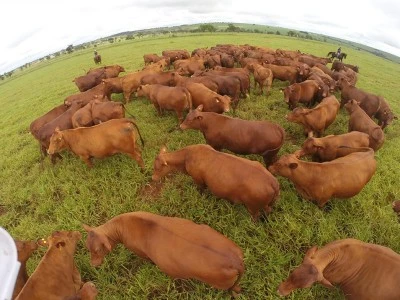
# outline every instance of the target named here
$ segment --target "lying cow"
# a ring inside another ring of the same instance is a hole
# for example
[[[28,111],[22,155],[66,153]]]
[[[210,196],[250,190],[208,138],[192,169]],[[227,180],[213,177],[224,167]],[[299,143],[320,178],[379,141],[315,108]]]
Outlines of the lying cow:
[[[400,286],[398,283],[400,276],[400,255],[389,248],[374,244],[364,242],[354,239],[343,239],[334,241],[319,249],[315,246],[309,249],[306,253],[301,265],[294,270],[287,279],[279,285],[278,292],[281,296],[288,296],[294,289],[311,287],[316,281],[325,286],[330,288],[336,285],[340,287],[347,300],[373,300],[377,299],[384,300],[395,300],[400,298]]]
[[[300,157],[307,155],[312,155],[314,161],[318,161],[322,162],[326,161],[330,161],[340,157],[342,157],[358,150],[357,148],[364,147],[369,147],[369,135],[362,132],[355,131],[344,134],[338,135],[330,135],[322,138],[318,138],[310,137],[303,143],[302,148],[299,152],[295,153]]]
[[[214,150],[211,146],[198,144],[185,147],[180,150],[168,153],[164,146],[154,161],[154,170],[152,178],[154,181],[158,181],[167,174],[177,170],[181,170],[191,176],[196,184],[201,188],[207,187],[215,196],[226,199],[230,202],[244,204],[251,215],[254,221],[258,220],[261,209],[267,214],[272,211],[272,207],[279,195],[279,184],[275,177],[270,174],[259,162],[252,161],[229,154]]]
[[[140,257],[151,261],[157,265],[160,270],[173,278],[188,279],[194,278],[210,285],[218,289],[229,290],[233,295],[240,292],[239,280],[244,272],[243,254],[240,248],[233,242],[209,226],[197,224],[189,220],[175,217],[166,217],[146,212],[132,212],[119,215],[104,224],[94,228],[87,225],[82,225],[88,233],[86,245],[91,255],[91,265],[96,266],[101,265],[106,254],[110,253],[119,242]]]
[[[125,111],[123,103],[108,101],[104,102],[96,100],[92,100],[91,102],[74,113],[72,120],[73,128],[93,126],[112,119],[116,119],[125,118]]]
[[[283,90],[285,103],[286,102],[291,110],[297,107],[297,103],[304,103],[308,106],[312,106],[317,101],[321,99],[317,99],[321,88],[318,83],[314,80],[307,80],[300,83],[294,83],[287,87]]]
[[[180,86],[174,87],[170,87],[158,84],[147,84],[139,86],[137,93],[137,97],[146,96],[150,100],[160,115],[162,115],[163,110],[173,110],[177,115],[179,125],[183,120],[183,110],[192,110],[192,97],[190,93],[187,88]]]
[[[140,151],[136,143],[138,134],[143,144],[138,127],[134,121],[127,119],[113,119],[92,127],[83,127],[61,131],[57,127],[50,139],[50,144],[47,152],[52,155],[65,149],[69,150],[80,157],[86,163],[89,168],[93,166],[91,159],[94,157],[99,158],[107,157],[118,153],[127,153],[132,159],[136,160],[140,167],[144,170],[144,163],[142,159]]]
[[[76,267],[74,261],[74,254],[76,250],[77,243],[81,238],[80,232],[76,231],[56,231],[45,241],[40,242],[48,245],[48,249],[35,270],[15,300],[32,300],[55,299],[64,299],[74,295],[79,291],[81,284],[81,278],[79,272]]]
[[[322,208],[332,197],[341,198],[349,198],[358,194],[373,176],[376,170],[376,163],[373,149],[369,148],[358,148],[358,152],[354,152],[342,157],[329,162],[319,163],[302,161],[298,159],[296,154],[288,154],[283,156],[271,166],[268,168],[273,175],[280,175],[287,178],[293,182],[297,190],[302,197],[308,200],[317,202],[318,206]]]
[[[29,278],[26,268],[26,263],[33,253],[38,247],[38,244],[34,241],[23,241],[15,240],[16,248],[17,246],[18,257],[18,261],[21,263],[19,271],[15,285],[13,294],[12,299],[15,299],[22,289],[26,283]]]
[[[244,120],[237,118],[233,118],[211,112],[203,112],[203,106],[201,105],[189,113],[184,121],[180,126],[181,129],[196,129],[201,131],[207,143],[217,150],[226,149],[238,154],[257,154],[262,155],[266,164],[271,163],[276,156],[284,142],[285,137],[285,133],[283,128],[277,124],[267,121],[256,121]]]
[[[383,144],[385,139],[383,131],[380,126],[375,123],[358,104],[357,100],[351,100],[344,106],[350,115],[349,124],[349,131],[358,131],[363,132],[368,134],[370,139],[369,143],[370,147],[376,151],[381,148]]]
[[[286,119],[291,122],[297,123],[302,125],[304,129],[304,133],[309,137],[313,136],[315,132],[316,136],[322,136],[326,128],[333,123],[339,110],[340,104],[334,95],[324,98],[314,109],[297,108],[287,115]]]

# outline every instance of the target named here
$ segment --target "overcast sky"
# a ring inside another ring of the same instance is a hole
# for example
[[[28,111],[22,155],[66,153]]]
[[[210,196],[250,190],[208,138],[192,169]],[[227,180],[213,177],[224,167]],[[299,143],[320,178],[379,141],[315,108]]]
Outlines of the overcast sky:
[[[251,0],[146,0],[142,1],[132,0],[66,0],[1,0],[0,37],[0,74],[11,70],[33,60],[65,48],[70,44],[78,44],[124,31],[130,31],[157,27],[210,22],[231,22],[270,25],[325,34],[362,43],[400,56],[400,0],[354,0],[342,1],[298,0],[261,0],[257,1]]]

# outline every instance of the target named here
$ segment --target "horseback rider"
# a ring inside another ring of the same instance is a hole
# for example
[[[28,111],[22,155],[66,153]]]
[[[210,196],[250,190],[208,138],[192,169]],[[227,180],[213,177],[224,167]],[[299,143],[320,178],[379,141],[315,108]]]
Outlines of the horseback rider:
[[[339,47],[337,51],[337,52],[336,56],[339,57],[341,53],[341,47]]]

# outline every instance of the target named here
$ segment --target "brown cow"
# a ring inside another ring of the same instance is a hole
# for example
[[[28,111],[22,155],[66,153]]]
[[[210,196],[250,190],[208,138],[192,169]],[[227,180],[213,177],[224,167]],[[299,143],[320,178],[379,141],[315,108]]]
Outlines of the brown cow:
[[[388,125],[396,118],[390,109],[389,105],[383,97],[370,93],[358,88],[351,85],[349,83],[345,78],[341,78],[338,83],[341,90],[341,108],[349,101],[353,99],[357,101],[359,105],[366,113],[370,118],[374,117],[378,119],[380,126],[384,129]]]
[[[89,233],[85,244],[91,255],[91,265],[96,266],[101,265],[105,256],[113,250],[117,244],[121,243],[128,249],[140,257],[152,261],[162,271],[173,278],[188,279],[196,279],[206,283],[217,289],[228,290],[234,295],[240,292],[239,280],[244,272],[243,254],[240,248],[233,242],[220,233],[205,224],[197,224],[189,220],[175,217],[167,217],[140,211],[118,215],[104,224],[94,228],[87,225],[82,226]]]
[[[252,63],[248,63],[250,64],[247,64],[246,68],[253,72],[254,78],[254,88],[256,91],[257,83],[260,89],[260,94],[263,94],[263,90],[265,86],[266,88],[266,95],[268,95],[270,91],[272,85],[273,79],[273,74],[271,70],[259,64]]]
[[[221,55],[221,66],[224,67],[229,68],[233,68],[234,66],[234,58],[230,55],[223,53]]]
[[[340,104],[334,95],[324,98],[314,109],[297,108],[287,115],[286,119],[291,122],[297,123],[302,125],[304,129],[304,133],[309,137],[313,136],[315,131],[316,136],[322,136],[326,128],[333,123],[339,110]]]
[[[335,60],[332,64],[331,70],[340,71],[344,69],[344,67],[347,67],[358,73],[359,72],[359,68],[360,67],[349,64],[343,63],[338,60]]]
[[[188,51],[186,50],[165,50],[161,52],[163,56],[169,58],[171,64],[172,63],[179,59],[185,59],[190,58],[190,55]]]
[[[112,119],[116,119],[125,118],[125,112],[123,103],[109,101],[103,102],[97,100],[93,100],[88,104],[84,107],[80,109],[72,115],[72,120],[73,128],[82,127],[87,127],[99,124],[107,121]]]
[[[286,102],[291,110],[297,107],[298,102],[307,104],[307,106],[312,106],[318,99],[319,94],[321,89],[317,81],[313,80],[307,80],[300,83],[294,83],[287,87],[283,90],[285,103]]]
[[[178,86],[176,85],[184,86],[188,83],[200,83],[202,84],[209,89],[215,92],[218,92],[218,86],[216,82],[214,80],[207,76],[191,77],[185,77],[178,74],[177,73],[174,77],[175,82],[174,85]]]
[[[33,136],[36,136],[39,129],[43,126],[56,118],[61,115],[68,110],[69,107],[63,104],[61,104],[48,112],[44,115],[34,120],[30,125],[30,131]]]
[[[332,197],[341,198],[349,198],[358,194],[373,176],[376,170],[376,163],[373,149],[369,148],[358,148],[359,152],[354,152],[329,162],[319,163],[302,161],[298,159],[296,154],[288,154],[283,156],[271,166],[268,168],[272,174],[280,175],[287,178],[293,182],[299,194],[305,199],[316,202],[318,206],[322,208]]]
[[[50,144],[48,150],[48,154],[53,154],[61,151],[67,149],[80,157],[89,167],[93,166],[91,159],[107,157],[119,153],[127,153],[132,159],[136,160],[140,167],[144,170],[144,163],[139,149],[136,142],[138,134],[143,144],[138,127],[135,122],[129,119],[113,119],[92,127],[82,127],[61,131],[57,127],[50,139]],[[137,135],[135,131],[137,129]]]
[[[193,75],[195,72],[205,70],[204,60],[199,58],[194,57],[192,58],[183,60],[179,60],[175,61],[174,66],[174,68],[178,74],[183,75]]]
[[[88,90],[92,88],[101,83],[102,80],[106,78],[106,76],[105,69],[102,69],[102,72],[98,72],[85,75],[78,77],[77,77],[71,82],[74,82],[78,88],[80,92],[83,92]]]
[[[369,135],[370,142],[370,147],[377,151],[383,145],[385,137],[383,131],[380,126],[376,124],[358,104],[357,100],[352,100],[345,104],[346,109],[350,115],[349,124],[349,131],[358,131],[366,133]]]
[[[146,75],[141,78],[141,85],[150,84],[159,84],[167,86],[174,86],[176,81],[177,76],[181,77],[178,73],[174,72],[163,72],[159,73],[151,74]]]
[[[233,118],[211,112],[202,112],[203,106],[201,105],[187,115],[185,120],[180,126],[181,129],[196,129],[201,131],[207,143],[217,150],[226,149],[238,154],[258,154],[263,156],[266,165],[272,162],[276,156],[284,142],[285,137],[285,133],[283,128],[277,124],[267,121],[256,121],[244,120],[237,118]]]
[[[107,98],[107,92],[105,89],[105,85],[103,84],[98,84],[98,85],[84,92],[74,94],[69,96],[65,98],[64,103],[65,105],[69,106],[74,102],[81,102],[83,106],[84,105],[88,104],[91,100],[93,100],[97,99],[101,101],[104,101],[111,100]]]
[[[159,61],[164,58],[161,56],[156,55],[158,54],[144,54],[143,57],[145,65],[147,65],[151,63],[155,63]]]
[[[100,83],[104,85],[104,91],[105,97],[111,100],[111,94],[114,93],[123,93],[122,84],[123,77],[114,77],[116,78],[111,78],[103,79]]]
[[[145,96],[151,101],[158,112],[161,116],[163,110],[173,110],[177,115],[179,125],[183,120],[183,110],[192,110],[192,97],[188,89],[184,87],[180,86],[174,87],[170,87],[158,84],[148,84],[139,86],[137,92],[137,96],[140,97]]]
[[[137,88],[141,85],[141,81],[144,76],[151,74],[162,73],[162,69],[159,65],[159,67],[147,69],[125,75],[122,80],[122,86],[125,102],[126,104],[129,101],[132,93],[136,92]]]
[[[154,170],[152,178],[155,182],[169,173],[178,170],[183,171],[193,178],[194,182],[201,188],[207,187],[216,197],[222,198],[234,203],[244,204],[251,215],[254,221],[258,220],[261,209],[267,214],[272,211],[272,207],[279,195],[279,182],[258,162],[252,161],[226,153],[216,151],[211,146],[198,144],[185,147],[177,151],[168,153],[164,146],[154,161]]]
[[[369,147],[369,135],[362,132],[354,131],[349,133],[338,135],[330,135],[322,138],[318,138],[310,137],[303,143],[302,148],[299,152],[295,153],[300,157],[307,155],[312,155],[314,161],[321,161],[321,162],[334,160],[339,157],[342,157],[356,151],[361,147]]]
[[[67,298],[76,294],[80,288],[81,284],[81,278],[79,272],[76,267],[74,261],[74,254],[76,250],[77,243],[81,238],[80,232],[76,231],[56,231],[47,239],[48,249],[35,270],[15,300],[32,300],[55,299],[62,299]]]
[[[389,248],[374,244],[364,242],[354,239],[343,239],[331,242],[319,249],[315,246],[309,249],[305,255],[302,264],[291,273],[288,279],[283,282],[279,285],[278,292],[281,296],[287,296],[294,290],[298,288],[307,288],[318,282],[325,286],[330,288],[336,285],[341,288],[346,299],[351,300],[397,300],[400,296],[400,286],[398,283],[400,276],[400,255]]]
[[[289,81],[290,84],[296,83],[298,80],[298,76],[303,74],[300,74],[300,67],[286,66],[279,66],[271,64],[267,64],[263,63],[263,66],[271,70],[273,74],[273,78],[276,79],[283,81]]]
[[[54,131],[58,126],[61,130],[73,128],[72,125],[72,117],[74,113],[82,107],[82,104],[78,101],[73,102],[69,109],[59,116],[41,127],[34,136],[39,142],[41,149],[43,155],[48,155],[46,150],[49,146],[50,138]],[[50,155],[51,161],[54,165],[56,157],[62,158],[57,154],[53,155]]]
[[[94,300],[97,298],[98,292],[98,291],[94,283],[89,281],[85,283],[75,296],[64,298],[62,299],[65,300]]]
[[[221,70],[217,70],[213,69],[215,70],[209,70],[205,72],[196,72],[196,74],[201,75],[207,75],[214,74],[212,75],[232,76],[238,78],[240,82],[240,92],[243,97],[246,97],[246,94],[250,94],[250,74],[247,72],[240,71],[238,72]],[[224,69],[228,69],[230,68],[226,68]]]
[[[204,84],[187,82],[185,86],[189,91],[192,97],[192,107],[198,107],[199,105],[203,105],[203,111],[219,113],[221,114],[230,110],[231,98],[228,96],[222,96],[215,92],[209,89],[203,85]]]
[[[26,283],[29,277],[27,273],[26,267],[26,263],[28,259],[32,256],[33,252],[38,248],[38,245],[36,241],[23,241],[15,240],[16,248],[17,246],[18,256],[18,261],[21,263],[19,271],[15,285],[14,290],[12,297],[12,299],[15,299],[22,289],[23,287]]]

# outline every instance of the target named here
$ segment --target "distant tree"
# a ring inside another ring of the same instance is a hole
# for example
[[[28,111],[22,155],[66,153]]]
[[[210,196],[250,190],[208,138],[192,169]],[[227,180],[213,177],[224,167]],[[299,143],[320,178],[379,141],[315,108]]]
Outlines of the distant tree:
[[[272,31],[267,31],[267,34],[274,34],[274,32]]]
[[[0,75],[0,80],[4,80],[5,78],[5,76],[4,75]]]
[[[277,30],[275,34],[277,35],[281,35],[281,33]]]
[[[291,30],[289,31],[288,31],[287,35],[292,37],[296,35],[297,34],[293,31]]]
[[[71,44],[65,49],[67,53],[72,53],[73,51],[73,45]]]
[[[51,58],[50,55],[47,55],[46,58],[48,60],[52,59]]]
[[[114,38],[109,38],[108,41],[110,43],[114,43]]]
[[[239,32],[240,30],[240,28],[236,26],[234,26],[234,25],[230,23],[229,25],[228,23],[228,26],[226,30],[228,32]]]
[[[128,40],[132,40],[136,38],[131,34],[130,34],[128,35],[127,35],[125,39]]]
[[[60,52],[61,51],[57,52],[54,53],[55,57],[56,57],[60,56]]]
[[[136,35],[140,38],[141,38],[145,35],[144,34],[140,32]]]
[[[258,29],[254,29],[254,33],[263,33]]]
[[[201,32],[214,32],[216,31],[216,27],[211,24],[201,24],[198,29]]]

